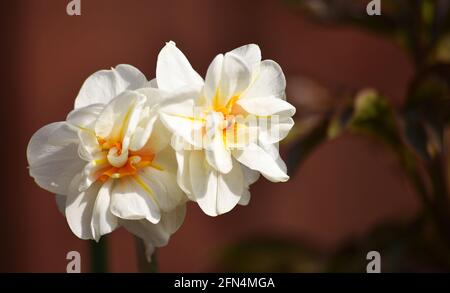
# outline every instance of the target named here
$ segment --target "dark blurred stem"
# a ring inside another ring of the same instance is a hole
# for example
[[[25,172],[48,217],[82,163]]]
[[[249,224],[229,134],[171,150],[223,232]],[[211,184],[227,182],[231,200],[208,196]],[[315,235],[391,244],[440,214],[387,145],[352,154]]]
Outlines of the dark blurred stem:
[[[444,171],[444,168],[442,163],[443,159],[440,155],[437,155],[432,161],[429,167],[429,172],[433,188],[434,205],[436,217],[439,225],[439,229],[446,241],[449,249],[450,249],[450,223],[449,202],[448,193]]]
[[[150,264],[147,260],[145,252],[145,246],[143,242],[139,237],[135,237],[135,242],[136,250],[138,265],[138,271],[141,273],[157,273],[158,271],[157,252],[156,248],[152,255],[151,261]]]
[[[99,242],[91,241],[90,240],[91,246],[91,272],[94,273],[106,273],[107,271],[107,241],[106,237],[102,237]]]
[[[442,240],[445,244],[448,250],[450,250],[450,222],[448,204],[448,192],[446,188],[445,179],[442,171],[440,159],[435,159],[428,168],[428,174],[431,180],[431,186],[432,190],[428,192],[421,175],[417,171],[416,163],[412,169],[404,166],[406,172],[413,183],[419,196],[423,203],[425,215],[431,219],[435,226]]]
[[[446,183],[444,167],[442,163],[444,159],[441,155],[437,154],[435,158],[433,158],[431,162],[429,167],[429,171],[431,179],[434,189],[433,191],[436,203],[437,207],[438,206],[446,212],[448,211],[448,206],[449,202],[447,186]]]
[[[418,195],[421,201],[424,206],[426,213],[431,213],[433,209],[433,203],[430,197],[429,197],[427,189],[422,177],[418,171],[418,163],[416,158],[412,152],[409,149],[402,145],[394,147],[394,150],[398,156],[402,167],[415,188]]]
[[[411,47],[412,57],[417,71],[420,71],[422,67],[422,62],[424,61],[421,40],[420,42],[421,18],[421,0],[414,0],[410,2],[409,8],[409,19],[407,27],[405,28],[408,33],[408,38],[410,49]]]

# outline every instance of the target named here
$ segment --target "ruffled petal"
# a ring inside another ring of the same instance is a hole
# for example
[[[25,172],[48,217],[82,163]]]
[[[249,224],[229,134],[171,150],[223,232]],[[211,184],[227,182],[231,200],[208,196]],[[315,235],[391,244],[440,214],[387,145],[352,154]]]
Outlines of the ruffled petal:
[[[80,192],[78,188],[80,179],[78,175],[73,181],[70,187],[70,191],[67,197],[66,202],[65,213],[68,224],[74,234],[81,239],[94,239],[94,233],[91,226],[93,210],[98,193],[102,185],[101,181],[93,184],[86,190]]]
[[[205,122],[195,105],[195,97],[198,95],[194,92],[183,92],[168,100],[160,107],[160,117],[165,126],[174,134],[182,138],[191,145],[200,148],[202,147],[202,130]]]
[[[222,73],[222,67],[224,58],[223,54],[218,54],[213,60],[209,66],[206,75],[204,89],[203,89],[205,97],[209,104],[211,104],[214,98],[218,93],[218,91],[220,84]]]
[[[223,61],[221,77],[219,90],[213,101],[213,104],[215,108],[225,107],[231,98],[239,96],[244,92],[250,84],[251,80],[251,73],[245,62],[241,60],[238,56],[231,54],[225,54]]]
[[[229,52],[230,54],[234,54],[238,56],[245,62],[247,66],[251,71],[252,73],[258,71],[260,63],[261,63],[261,52],[259,46],[255,44],[249,44],[237,48]]]
[[[95,104],[107,104],[114,98],[126,90],[134,90],[143,87],[147,82],[146,77],[136,68],[130,65],[121,64],[110,70],[102,70],[93,74],[84,82],[76,99],[75,100],[75,108],[80,108]]]
[[[140,115],[143,107],[146,101],[146,97],[141,93],[134,91],[126,91],[115,98],[104,108],[97,120],[95,126],[95,131],[96,135],[104,139],[122,143],[122,149],[128,149],[132,134],[133,134],[139,122]]]
[[[288,181],[289,177],[286,172],[287,172],[286,167],[284,163],[281,159],[276,158],[271,154],[261,147],[256,144],[252,143],[245,148],[241,150],[237,150],[233,151],[233,156],[241,163],[249,168],[260,172],[264,177],[273,182],[283,182]],[[278,153],[276,157],[279,157]]]
[[[222,174],[211,168],[206,165],[203,153],[199,151],[193,151],[190,156],[190,174],[193,196],[200,207],[207,215],[212,216],[223,214],[231,210],[239,201],[242,195],[244,188],[244,184],[242,172],[239,164],[235,163],[231,171],[227,174]]]
[[[72,180],[76,174],[80,173],[86,163],[78,155],[78,143],[77,132],[72,129],[64,122],[57,122],[45,126],[36,132],[32,137],[27,148],[27,157],[29,165],[29,170],[30,176],[34,178],[36,183],[41,187],[55,194],[67,195],[69,186]]]
[[[94,240],[99,241],[100,237],[113,231],[118,227],[118,221],[117,217],[112,214],[110,210],[110,206],[111,198],[112,188],[114,181],[112,180],[107,180],[101,187],[99,190],[93,206],[91,225],[92,230],[94,238]]]
[[[170,41],[165,46],[160,52],[158,56],[157,62],[156,75],[158,88],[162,89],[162,90],[171,92],[179,90],[186,87],[198,90],[199,91],[203,85],[203,80],[197,72],[193,69],[185,55],[177,48],[174,42]]]
[[[241,99],[248,99],[270,97],[281,99],[285,99],[285,94],[286,82],[285,77],[281,68],[275,61],[269,60],[263,60],[260,65],[259,71],[254,78],[252,85],[248,89],[241,97]]]
[[[162,214],[161,220],[158,224],[154,224],[146,220],[121,220],[120,223],[124,227],[130,232],[143,240],[146,250],[146,257],[148,262],[151,262],[151,257],[156,247],[161,247],[167,245],[171,235],[177,231],[183,222],[185,217],[186,211],[185,205],[181,205],[170,212]]]
[[[239,99],[236,103],[239,105],[249,113],[257,116],[261,116],[265,117],[273,115],[286,116],[290,117],[294,115],[296,110],[294,106],[284,100],[278,98],[272,97],[259,97],[261,98],[243,99]]]
[[[123,219],[132,220],[138,220],[145,219],[153,223],[159,223],[161,216],[159,204],[153,190],[139,175],[136,176],[129,176],[116,180],[116,184],[113,189],[111,203],[111,212],[116,216]]]

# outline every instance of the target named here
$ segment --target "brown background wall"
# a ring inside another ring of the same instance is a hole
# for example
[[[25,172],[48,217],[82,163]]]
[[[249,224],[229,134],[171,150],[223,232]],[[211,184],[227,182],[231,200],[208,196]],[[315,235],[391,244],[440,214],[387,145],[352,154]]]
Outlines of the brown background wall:
[[[0,203],[0,272],[64,272],[66,264],[65,255],[70,250],[81,251],[84,272],[88,270],[89,244],[72,235],[62,215],[57,211],[52,195],[38,187],[28,175],[25,152],[29,137],[44,124],[63,119],[72,108],[74,99],[84,79],[94,71],[124,63],[133,64],[153,79],[157,54],[165,41],[174,40],[186,54],[195,68],[203,75],[214,55],[251,42],[259,44],[265,58],[278,61],[288,76],[309,76],[326,83],[356,89],[368,86],[376,87],[390,98],[395,105],[401,106],[406,85],[412,73],[411,63],[399,48],[374,35],[348,28],[325,28],[312,24],[282,1],[207,1],[82,0],[82,17],[68,17],[65,12],[68,1],[54,0],[31,0],[2,2],[2,124],[4,132],[2,143],[2,189]],[[380,146],[360,137],[345,135],[319,147],[286,184],[274,184],[261,180],[251,188],[253,197],[249,207],[239,207],[219,218],[211,218],[203,214],[197,206],[190,204],[185,224],[174,236],[168,246],[160,250],[159,260],[162,271],[210,271],[217,251],[230,243],[254,234],[273,234],[308,240],[319,247],[332,249],[346,238],[360,235],[372,225],[386,219],[411,216],[417,206],[414,195],[395,162]],[[124,231],[117,231],[108,237],[110,245],[110,270],[115,271],[137,271],[132,237]]]

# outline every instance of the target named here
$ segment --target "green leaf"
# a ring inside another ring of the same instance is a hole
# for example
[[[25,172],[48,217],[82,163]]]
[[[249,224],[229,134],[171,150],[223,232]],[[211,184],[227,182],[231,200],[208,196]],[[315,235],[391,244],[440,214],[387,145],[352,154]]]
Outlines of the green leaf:
[[[418,115],[433,127],[434,127],[437,132],[442,133],[444,126],[450,123],[450,63],[439,63],[429,67],[418,75],[410,87],[407,100],[405,106],[405,112],[412,111],[416,111]]]

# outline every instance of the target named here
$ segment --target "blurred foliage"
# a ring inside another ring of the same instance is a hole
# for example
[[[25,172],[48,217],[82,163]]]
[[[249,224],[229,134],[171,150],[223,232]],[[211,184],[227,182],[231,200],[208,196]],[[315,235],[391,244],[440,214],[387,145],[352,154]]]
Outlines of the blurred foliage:
[[[427,223],[425,218],[420,217],[412,222],[398,223],[386,223],[375,227],[366,235],[360,239],[350,241],[338,250],[329,260],[327,271],[332,272],[366,272],[366,266],[368,262],[366,258],[367,253],[374,250],[380,252],[382,261],[381,268],[382,272],[443,272],[448,271],[450,264],[450,255],[447,247],[443,246],[436,231],[428,229],[432,227]]]
[[[370,0],[285,0],[293,7],[298,8],[316,21],[324,24],[343,25],[350,25],[357,26],[378,33],[382,34],[392,39],[409,51],[418,66],[422,66],[427,59],[437,55],[430,52],[435,51],[438,44],[443,45],[441,36],[450,30],[450,1],[446,0],[399,0],[381,1],[381,6],[382,14],[378,16],[368,16],[366,12],[366,7]]]
[[[396,124],[395,115],[392,108],[388,102],[384,97],[378,95],[375,90],[368,89],[361,92],[355,98],[353,115],[348,126],[351,131],[374,136],[378,139],[394,149],[401,145],[401,139]]]
[[[274,237],[255,237],[244,240],[235,245],[228,247],[220,257],[218,261],[219,267],[221,271],[234,272],[269,272],[273,271],[280,272],[319,272],[324,270],[326,263],[321,261],[321,255],[309,247],[299,242],[293,242],[292,240]]]
[[[351,0],[285,0],[293,9],[298,9],[312,19],[324,25],[347,25],[354,26],[380,34],[402,46],[415,66],[415,75],[410,83],[404,105],[398,110],[389,103],[389,99],[374,89],[363,89],[357,92],[328,87],[304,78],[287,81],[294,88],[295,104],[297,108],[296,123],[287,140],[289,151],[288,165],[291,173],[301,166],[302,161],[324,142],[347,132],[366,137],[383,145],[398,158],[398,162],[413,185],[422,204],[422,209],[413,220],[400,223],[395,220],[374,227],[365,235],[348,241],[334,251],[318,251],[301,241],[261,237],[246,240],[227,248],[218,262],[218,266],[225,271],[332,272],[366,272],[366,253],[374,249],[382,253],[382,272],[450,271],[450,205],[449,201],[450,177],[450,0],[403,0],[381,1],[382,16],[367,16],[366,5],[371,1]]]
[[[332,252],[318,251],[312,244],[306,245],[304,241],[295,241],[284,238],[266,237],[261,236],[244,240],[228,247],[217,261],[219,271],[236,272],[296,272],[300,273],[323,272],[366,272],[366,267],[368,263],[367,256],[368,252],[375,250],[381,252],[381,271],[386,272],[447,272],[450,264],[450,256],[446,247],[442,246],[435,231],[429,231],[424,218],[419,218],[411,223],[388,223],[377,226],[365,236],[351,240]]]

